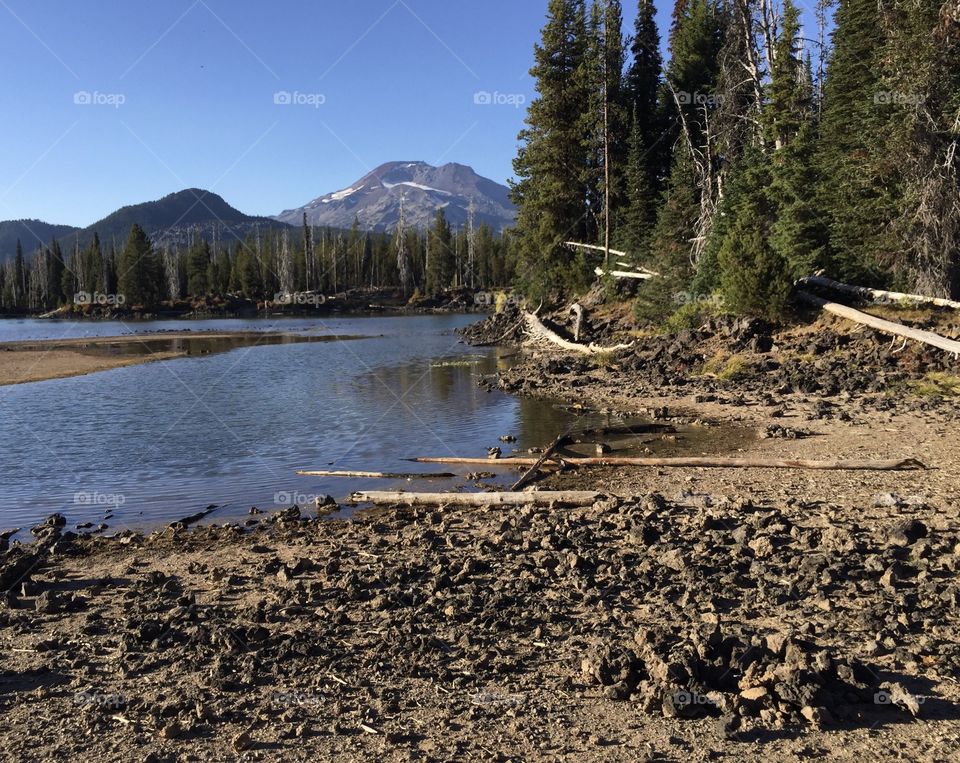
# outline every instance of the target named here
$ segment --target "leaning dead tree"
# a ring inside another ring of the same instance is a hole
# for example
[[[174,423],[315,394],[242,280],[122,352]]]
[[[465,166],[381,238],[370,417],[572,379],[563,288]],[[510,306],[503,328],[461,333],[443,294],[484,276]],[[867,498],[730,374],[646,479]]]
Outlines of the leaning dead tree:
[[[797,295],[800,300],[832,314],[890,335],[932,346],[954,355],[960,357],[960,341],[950,339],[929,331],[910,328],[897,323],[881,319],[847,306],[832,302],[800,290]]]
[[[569,341],[564,339],[543,324],[535,313],[525,312],[524,317],[527,335],[533,340],[548,343],[570,352],[588,355],[621,351],[632,348],[634,343],[604,347],[591,343],[587,345]]]
[[[819,276],[808,276],[797,281],[800,285],[816,286],[851,295],[863,300],[884,304],[893,302],[917,305],[927,305],[955,309],[960,309],[960,302],[949,299],[874,289],[860,286],[850,285]]]

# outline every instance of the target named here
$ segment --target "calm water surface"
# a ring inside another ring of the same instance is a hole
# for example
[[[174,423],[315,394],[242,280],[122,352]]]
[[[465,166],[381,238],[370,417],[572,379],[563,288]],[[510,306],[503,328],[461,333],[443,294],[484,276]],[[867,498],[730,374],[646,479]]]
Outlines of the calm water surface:
[[[0,341],[104,336],[161,331],[279,331],[367,337],[353,340],[244,347],[221,353],[125,368],[75,378],[0,387],[0,441],[5,445],[0,466],[0,528],[28,527],[57,510],[68,517],[68,525],[105,520],[112,530],[144,529],[191,514],[213,503],[222,506],[211,518],[222,521],[246,515],[252,505],[268,511],[328,493],[341,500],[357,489],[400,487],[397,483],[297,477],[296,469],[435,471],[403,460],[418,455],[486,456],[487,447],[522,448],[545,445],[572,422],[572,414],[545,402],[515,398],[478,388],[477,379],[509,361],[507,351],[471,348],[461,343],[454,330],[478,319],[474,316],[342,317],[327,319],[176,321],[130,324],[0,320]],[[404,483],[408,489],[450,489],[465,479],[436,483]],[[508,446],[499,442],[500,435],[514,435],[519,441]],[[593,417],[582,425],[607,422]]]

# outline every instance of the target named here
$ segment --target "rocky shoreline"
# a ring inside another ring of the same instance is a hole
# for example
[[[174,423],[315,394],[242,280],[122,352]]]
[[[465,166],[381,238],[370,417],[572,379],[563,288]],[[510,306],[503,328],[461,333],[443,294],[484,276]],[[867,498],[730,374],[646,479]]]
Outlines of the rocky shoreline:
[[[3,549],[0,580],[7,592],[0,614],[0,736],[10,757],[142,760],[362,760],[787,760],[808,758],[946,760],[960,754],[960,438],[955,427],[957,404],[947,388],[923,389],[951,372],[950,364],[838,326],[798,326],[779,332],[760,325],[718,325],[684,336],[644,338],[622,358],[577,359],[533,353],[483,383],[526,394],[552,395],[617,411],[694,412],[755,427],[760,437],[735,446],[746,453],[796,457],[917,457],[933,470],[870,474],[608,468],[554,474],[541,487],[596,489],[609,496],[583,509],[404,509],[363,513],[351,521],[321,519],[293,509],[246,526],[172,528],[145,536],[75,537],[56,519],[36,530],[38,544]],[[519,325],[502,314],[466,332],[473,341],[500,341]],[[613,335],[614,320],[590,329],[599,341]]]

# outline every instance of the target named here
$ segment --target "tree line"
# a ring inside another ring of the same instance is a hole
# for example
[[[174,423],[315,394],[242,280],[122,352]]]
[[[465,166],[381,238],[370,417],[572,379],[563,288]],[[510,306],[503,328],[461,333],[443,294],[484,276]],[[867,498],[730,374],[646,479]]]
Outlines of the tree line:
[[[663,275],[640,288],[637,317],[657,321],[677,308],[675,295],[721,295],[728,310],[777,318],[785,310],[795,279],[821,269],[837,279],[940,296],[960,296],[960,156],[960,27],[949,3],[933,0],[819,0],[815,30],[805,30],[794,0],[675,0],[665,62],[652,0],[640,0],[633,34],[625,37],[620,0],[551,0],[532,69],[537,91],[521,133],[512,194],[518,208],[518,278],[528,292],[540,296],[580,291],[592,280],[598,256],[570,251],[564,241],[603,244],[607,236],[635,262]],[[611,214],[608,227],[603,204],[609,190]]]
[[[436,294],[455,287],[486,289],[509,284],[514,276],[515,244],[510,232],[496,233],[488,224],[466,225],[454,231],[440,208],[433,226],[426,232],[400,225],[393,232],[363,232],[356,220],[350,230],[310,226],[305,220],[301,230],[267,228],[250,233],[245,239],[226,243],[200,236],[185,246],[155,245],[141,226],[134,224],[122,248],[113,243],[105,248],[95,232],[86,246],[65,254],[57,240],[39,248],[31,259],[26,258],[18,240],[15,257],[0,268],[0,308],[7,312],[45,312],[78,302],[100,300],[102,304],[153,307],[165,302],[232,297],[267,303],[299,293],[336,294],[356,289],[397,289],[407,297]]]

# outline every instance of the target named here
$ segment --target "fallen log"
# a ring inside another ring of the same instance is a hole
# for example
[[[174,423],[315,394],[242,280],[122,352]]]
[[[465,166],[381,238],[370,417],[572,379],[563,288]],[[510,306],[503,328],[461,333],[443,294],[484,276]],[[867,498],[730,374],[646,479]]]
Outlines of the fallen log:
[[[523,315],[530,335],[535,338],[548,342],[568,351],[591,355],[625,350],[633,347],[633,343],[606,347],[599,347],[593,343],[586,345],[573,342],[564,339],[546,327],[534,313],[527,312]]]
[[[814,306],[819,307],[827,312],[857,323],[891,335],[920,342],[956,355],[960,355],[960,341],[950,339],[929,331],[909,328],[900,324],[875,317],[847,306],[832,302],[800,290],[797,295],[800,300]]]
[[[616,270],[606,271],[599,267],[597,267],[594,272],[598,276],[603,276],[608,274],[614,278],[627,279],[648,280],[654,278],[655,274],[644,272],[636,272]]]
[[[603,252],[609,251],[605,247],[594,245],[585,244],[569,241],[564,245],[571,247]],[[635,267],[636,269],[653,277],[661,275],[659,273],[640,266],[635,266],[631,264],[622,262],[616,263],[625,267]],[[631,257],[628,253],[621,250],[609,249],[610,254],[620,257]]]
[[[569,437],[569,432],[558,436],[544,451],[540,457],[511,487],[509,491],[514,492],[519,490],[527,484],[533,477],[542,464],[552,457],[554,453]]]
[[[592,491],[545,491],[478,493],[414,493],[387,491],[356,492],[352,497],[355,502],[382,505],[420,506],[430,505],[505,506],[523,506],[533,504],[541,505],[554,504],[570,506],[588,506],[603,498],[604,494]]]
[[[564,463],[573,466],[697,467],[702,468],[760,468],[783,469],[873,471],[892,471],[912,469],[928,469],[924,464],[913,458],[894,460],[833,460],[823,461],[792,459],[734,458],[704,457],[656,457],[644,458],[622,457],[564,457]],[[522,457],[494,460],[481,458],[421,457],[413,460],[421,463],[511,466],[525,467],[536,463],[535,459]]]
[[[295,473],[300,476],[321,477],[356,478],[379,479],[431,479],[452,478],[458,475],[449,472],[429,473],[397,473],[366,471],[323,470],[315,471],[300,470]]]
[[[892,302],[905,302],[920,305],[924,304],[954,309],[960,309],[960,302],[943,298],[937,298],[913,294],[881,290],[842,283],[822,276],[808,276],[797,281],[800,285],[816,286],[852,295],[865,300],[886,304]]]

